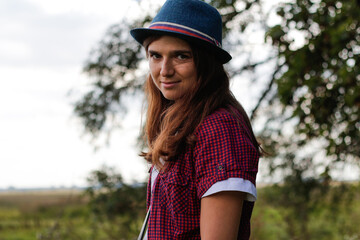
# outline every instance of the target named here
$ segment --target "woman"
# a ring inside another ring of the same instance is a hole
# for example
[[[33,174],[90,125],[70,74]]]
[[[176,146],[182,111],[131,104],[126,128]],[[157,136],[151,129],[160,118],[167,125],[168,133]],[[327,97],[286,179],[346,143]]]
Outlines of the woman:
[[[250,239],[250,219],[256,195],[255,183],[260,153],[260,148],[253,133],[250,122],[244,110],[234,97],[229,89],[229,78],[222,65],[232,58],[221,46],[222,38],[222,26],[221,17],[217,10],[200,0],[167,0],[148,28],[139,28],[131,30],[131,35],[144,46],[149,63],[150,72],[145,85],[148,98],[148,109],[145,129],[148,151],[142,154],[151,165],[147,202],[149,210],[147,239],[217,239]]]

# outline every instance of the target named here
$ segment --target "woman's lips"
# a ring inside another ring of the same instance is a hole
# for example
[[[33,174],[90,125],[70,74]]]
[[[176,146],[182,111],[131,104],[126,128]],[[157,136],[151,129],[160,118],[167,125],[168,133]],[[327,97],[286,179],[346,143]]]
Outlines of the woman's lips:
[[[179,83],[181,82],[179,81],[175,81],[171,82],[161,82],[161,84],[162,84],[164,88],[172,88],[173,87]]]

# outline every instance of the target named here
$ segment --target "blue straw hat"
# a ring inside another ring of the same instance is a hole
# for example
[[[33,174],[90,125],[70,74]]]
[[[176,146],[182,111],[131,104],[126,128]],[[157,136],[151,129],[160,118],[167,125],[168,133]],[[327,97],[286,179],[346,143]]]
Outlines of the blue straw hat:
[[[167,0],[153,20],[148,28],[136,28],[129,31],[135,40],[142,44],[147,37],[154,35],[171,35],[186,40],[204,47],[212,52],[220,62],[225,63],[231,60],[231,55],[222,48],[222,21],[221,16],[215,8],[204,2],[199,0]]]

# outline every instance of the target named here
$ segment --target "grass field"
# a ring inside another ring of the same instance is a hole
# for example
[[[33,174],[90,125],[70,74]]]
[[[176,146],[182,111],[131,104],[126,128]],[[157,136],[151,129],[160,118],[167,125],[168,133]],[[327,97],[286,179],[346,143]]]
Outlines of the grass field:
[[[89,202],[81,190],[54,190],[50,191],[14,192],[0,192],[0,240],[123,240],[135,239],[143,220],[143,216],[132,218],[121,216],[116,216],[110,219],[98,214],[90,207]],[[252,218],[252,240],[312,240],[360,240],[360,185],[353,185],[342,190],[337,187],[333,188],[332,193],[319,198],[321,200],[313,208],[306,203],[300,206],[307,206],[309,210],[305,224],[300,215],[296,215],[304,209],[292,209],[279,201],[279,189],[272,186],[260,188],[258,194],[258,200],[255,206]],[[329,200],[333,193],[337,193],[342,191],[338,196],[335,203]],[[302,234],[302,226],[306,226],[308,234],[305,239]]]
[[[82,191],[76,190],[47,190],[45,191],[15,192],[16,191],[6,192],[0,192],[0,240],[36,240],[41,239],[41,235],[56,225],[60,219],[63,219],[64,215],[71,213],[75,219],[76,214],[79,218],[84,213],[78,214],[86,205],[86,200],[82,195]]]

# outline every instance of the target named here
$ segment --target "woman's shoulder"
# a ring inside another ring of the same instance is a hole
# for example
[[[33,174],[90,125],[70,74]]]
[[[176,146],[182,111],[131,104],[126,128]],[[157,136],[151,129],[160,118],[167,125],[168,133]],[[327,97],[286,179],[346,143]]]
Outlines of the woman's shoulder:
[[[206,131],[209,129],[214,130],[218,129],[231,128],[238,126],[239,118],[238,114],[234,112],[230,112],[230,110],[225,108],[220,108],[215,111],[209,115],[205,117],[201,124],[199,126],[196,132],[198,134],[202,134],[200,133]]]
[[[233,108],[231,108],[231,110],[227,108],[220,108],[218,109],[206,117],[205,118],[203,122],[203,124],[205,124],[215,122],[224,122],[222,121],[229,122],[238,122],[239,120],[239,116],[240,116],[237,109]]]

